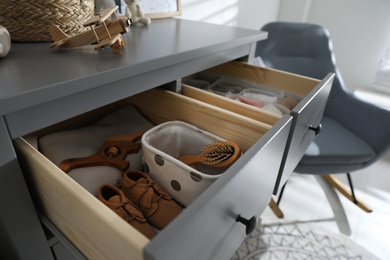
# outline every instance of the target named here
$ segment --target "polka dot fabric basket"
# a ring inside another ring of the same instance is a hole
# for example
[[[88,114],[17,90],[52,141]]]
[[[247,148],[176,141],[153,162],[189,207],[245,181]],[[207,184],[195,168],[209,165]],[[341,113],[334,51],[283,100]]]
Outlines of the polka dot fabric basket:
[[[178,202],[186,207],[194,200],[222,174],[228,167],[213,167],[201,164],[200,163],[195,165],[197,169],[191,167],[176,159],[183,155],[196,155],[200,154],[203,147],[214,140],[224,140],[217,136],[180,121],[171,121],[156,126],[145,133],[142,138],[143,158],[144,169],[147,174],[174,198]]]

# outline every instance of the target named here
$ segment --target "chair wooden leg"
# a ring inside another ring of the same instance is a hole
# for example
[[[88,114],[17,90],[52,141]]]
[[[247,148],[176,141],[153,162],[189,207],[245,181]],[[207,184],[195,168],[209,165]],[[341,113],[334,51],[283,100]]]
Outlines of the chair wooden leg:
[[[272,197],[271,200],[269,204],[269,206],[274,213],[278,218],[284,218],[284,214],[283,213],[280,209],[278,205],[273,199]]]
[[[284,214],[283,213],[279,207],[279,204],[282,198],[283,193],[287,182],[283,185],[278,199],[276,203],[273,199],[272,197],[271,200],[269,204],[269,206],[274,213],[278,218],[284,218]]]
[[[337,179],[334,175],[330,174],[331,175],[325,175],[323,176],[325,179],[327,181],[335,188],[347,198],[353,202],[359,207],[365,211],[369,213],[370,212],[372,212],[372,209],[362,201],[358,198],[352,194],[351,190],[346,187],[342,182]],[[355,199],[355,203],[354,201]]]

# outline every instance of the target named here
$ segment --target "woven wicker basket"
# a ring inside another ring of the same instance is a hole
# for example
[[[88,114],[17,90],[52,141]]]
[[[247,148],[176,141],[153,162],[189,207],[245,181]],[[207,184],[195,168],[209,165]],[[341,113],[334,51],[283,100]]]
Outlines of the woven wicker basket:
[[[44,42],[52,40],[48,31],[48,25],[58,25],[66,34],[73,35],[85,30],[83,23],[88,19],[94,15],[94,0],[0,0],[0,24],[6,28],[10,33],[12,41],[27,42]]]

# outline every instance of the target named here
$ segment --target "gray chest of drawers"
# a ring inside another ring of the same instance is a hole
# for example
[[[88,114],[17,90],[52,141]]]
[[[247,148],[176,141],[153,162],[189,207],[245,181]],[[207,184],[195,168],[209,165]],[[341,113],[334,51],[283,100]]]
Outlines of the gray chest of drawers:
[[[22,136],[123,99],[129,97],[137,100],[137,95],[157,86],[176,81],[182,77],[240,58],[252,60],[256,42],[267,38],[267,33],[175,19],[154,20],[149,27],[133,27],[124,37],[126,44],[124,52],[120,54],[107,50],[98,53],[88,47],[62,51],[48,49],[48,43],[14,43],[11,52],[0,64],[1,91],[0,96],[0,143],[2,148],[0,162],[1,207],[0,222],[1,253],[4,258],[41,259],[53,259],[52,255],[43,232],[27,186],[32,190],[37,189],[40,179],[49,192],[57,192],[54,185],[63,185],[73,191],[73,187],[66,186],[68,180],[56,180],[52,187],[48,179],[52,177],[50,171],[47,176],[35,175],[43,169],[57,171],[25,142]],[[286,115],[271,124],[263,131],[263,123],[244,115],[233,116],[237,122],[245,122],[239,127],[245,131],[260,132],[250,143],[243,157],[236,163],[173,222],[151,241],[143,238],[136,242],[119,232],[113,235],[124,236],[121,246],[104,241],[104,234],[77,231],[71,224],[82,219],[75,213],[71,222],[57,217],[61,209],[71,213],[74,208],[66,208],[68,196],[60,197],[66,203],[53,205],[44,201],[43,211],[48,217],[86,257],[95,259],[111,256],[115,258],[150,259],[227,259],[245,237],[245,225],[235,221],[239,215],[245,218],[258,217],[268,204],[272,191],[285,181],[314,135],[309,126],[318,126],[333,77],[329,75],[321,81],[313,80],[297,76],[287,77],[282,84],[291,80],[291,89],[298,85],[307,85],[302,100],[290,115]],[[278,78],[287,76],[281,72],[270,73],[266,70],[259,70],[260,80],[270,81],[271,87],[279,88]],[[24,182],[23,173],[28,177],[33,175],[37,181]],[[190,100],[190,105],[198,103],[207,110],[209,105],[203,105],[203,101]],[[39,171],[29,171],[31,164],[38,165]],[[85,241],[79,241],[71,235],[85,237]],[[216,128],[220,127],[217,120],[212,119]],[[105,221],[96,214],[96,222]],[[18,148],[19,159],[15,152],[15,143]],[[101,244],[95,243],[101,237]],[[22,173],[19,160],[24,168]],[[176,83],[176,90],[180,88]]]

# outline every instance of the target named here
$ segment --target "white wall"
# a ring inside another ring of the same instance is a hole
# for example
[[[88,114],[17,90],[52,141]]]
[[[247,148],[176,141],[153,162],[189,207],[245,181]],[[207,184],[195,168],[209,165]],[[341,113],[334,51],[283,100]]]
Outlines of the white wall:
[[[257,30],[259,30],[265,23],[276,20],[278,13],[280,0],[201,0],[203,1],[195,0],[181,0],[182,12],[181,18],[191,20],[202,21],[217,24],[239,27]]]
[[[333,41],[337,63],[347,87],[352,90],[371,87],[381,59],[390,43],[390,0],[181,0],[182,10],[182,18],[212,23],[258,30],[266,23],[277,20],[288,21],[308,22],[323,25],[329,30]]]
[[[386,48],[390,45],[390,0],[384,0],[280,0],[280,7],[278,20],[316,23],[322,25],[328,29],[332,38],[335,53],[338,66],[345,82],[348,88],[352,90],[371,87],[379,65],[380,59],[384,56]]]

